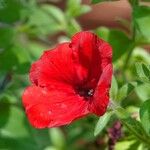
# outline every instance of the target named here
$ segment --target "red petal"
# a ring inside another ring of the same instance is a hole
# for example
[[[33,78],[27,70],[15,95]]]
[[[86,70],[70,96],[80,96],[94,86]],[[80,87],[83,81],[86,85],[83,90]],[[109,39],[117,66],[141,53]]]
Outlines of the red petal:
[[[112,65],[107,65],[104,69],[99,81],[98,84],[97,89],[96,87],[92,102],[90,106],[90,111],[94,113],[99,116],[103,115],[106,111],[109,101],[109,90],[111,85],[112,71]]]
[[[112,57],[112,50],[108,43],[105,42],[92,33],[88,32],[80,32],[75,35],[72,39],[72,43],[67,43],[61,44],[53,50],[44,52],[44,53],[40,59],[32,65],[30,72],[30,80],[37,86],[32,86],[26,89],[23,95],[23,103],[25,107],[27,115],[32,125],[38,128],[51,127],[63,125],[71,123],[72,121],[85,115],[89,113],[89,110],[94,113],[98,115],[102,115],[106,110],[108,104],[109,98],[108,91],[110,86],[112,71],[111,61]],[[97,86],[95,93],[92,100],[86,101],[75,93],[75,88],[81,86],[84,90],[84,86],[87,88],[94,88]],[[89,106],[89,102],[91,103]]]
[[[31,81],[37,85],[44,86],[48,86],[53,81],[58,81],[71,84],[74,85],[81,83],[85,80],[87,76],[87,72],[86,71],[75,59],[73,55],[72,50],[69,46],[70,43],[63,43],[65,44],[61,44],[56,48],[50,51],[45,51],[41,58],[36,62],[32,65],[30,72],[30,77]]]
[[[64,87],[62,91],[60,90],[51,90],[51,91],[48,89],[35,86],[31,86],[26,89],[23,95],[23,103],[26,110],[26,112],[30,122],[34,127],[39,128],[52,127],[64,125],[71,123],[72,121],[85,115],[89,113],[88,110],[88,102],[83,100],[84,99],[80,97],[74,93],[71,88],[69,90],[69,87]]]
[[[96,35],[90,32],[85,31],[77,33],[73,36],[71,46],[74,52],[77,52],[78,57],[80,64],[86,68],[87,68],[88,72],[88,80],[87,78],[88,84],[87,82],[86,86],[90,86],[91,88],[95,88],[103,69],[109,64],[111,63],[112,57],[112,50],[109,44],[104,41],[96,36]]]
[[[101,43],[103,44],[99,44],[99,51],[101,55],[101,65],[102,71],[108,64],[112,64],[112,49],[110,45],[106,42]]]
[[[104,68],[109,64],[111,64],[112,54],[112,50],[109,44],[100,39],[94,34],[93,33],[84,31],[85,32],[80,32],[74,35],[71,43],[67,43],[61,44],[56,48],[55,49],[50,51],[46,51],[41,58],[41,59],[36,62],[32,65],[30,73],[30,77],[31,81],[37,85],[44,86],[50,85],[51,80],[54,81],[52,80],[68,83],[73,85],[83,85],[83,83],[86,87],[90,86],[90,88],[95,88],[103,69]]]

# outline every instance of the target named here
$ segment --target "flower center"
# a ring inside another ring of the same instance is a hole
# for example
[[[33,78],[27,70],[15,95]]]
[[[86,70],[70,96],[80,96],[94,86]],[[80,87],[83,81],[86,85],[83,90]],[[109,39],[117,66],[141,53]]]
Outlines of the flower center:
[[[93,96],[94,92],[94,89],[87,89],[80,88],[76,89],[77,94],[78,94],[83,97],[87,99]]]

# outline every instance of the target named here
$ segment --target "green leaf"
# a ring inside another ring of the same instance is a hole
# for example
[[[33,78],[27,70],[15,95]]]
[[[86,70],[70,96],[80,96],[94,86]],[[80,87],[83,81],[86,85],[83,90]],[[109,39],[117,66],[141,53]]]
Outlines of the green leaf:
[[[12,28],[8,27],[1,27],[0,30],[0,36],[1,34],[0,39],[0,53],[4,50],[6,49],[13,43],[14,31]]]
[[[28,130],[27,132],[25,125],[24,127],[24,116],[25,118],[23,111],[22,112],[19,108],[12,106],[9,109],[9,114],[11,115],[7,116],[9,118],[7,123],[1,130],[1,134],[7,136],[16,138],[17,137],[21,137],[28,136],[29,134]],[[1,115],[1,119],[3,116],[4,115]],[[9,105],[8,106],[9,108]]]
[[[9,104],[5,102],[5,103],[0,101],[0,128],[4,126],[4,124],[5,126],[7,122],[9,117],[9,112],[10,108],[9,110]],[[7,99],[4,100],[7,101]]]
[[[150,7],[146,6],[136,6],[138,7],[134,7],[133,12],[133,22],[135,27],[136,39],[135,39],[138,44],[149,44],[150,42],[150,30],[149,25],[150,27]]]
[[[121,108],[116,108],[118,109],[114,109],[116,110],[114,111],[117,116],[121,121],[123,124],[124,125],[125,125],[132,134],[140,140],[146,143],[147,145],[148,143],[149,145],[150,141],[147,134],[144,129],[141,123],[138,121],[130,117],[130,116],[126,111],[125,109]]]
[[[41,9],[44,10],[49,16],[49,17],[53,18],[59,25],[60,23],[60,26],[63,26],[59,28],[65,28],[66,26],[66,21],[64,13],[61,11],[62,10],[57,7],[50,5],[45,5],[47,4],[43,5],[42,4]]]
[[[115,144],[115,150],[137,150],[137,148],[138,148],[140,143],[135,140],[122,140],[124,141],[120,141]]]
[[[110,29],[106,27],[101,27],[96,30],[96,34],[102,38],[103,40],[108,41],[110,32]]]
[[[102,132],[102,131],[106,126],[109,121],[112,114],[112,112],[108,112],[106,113],[102,116],[100,117],[96,125],[94,132],[94,136],[96,136]]]
[[[113,75],[112,80],[110,92],[110,97],[112,100],[116,100],[116,98],[118,91],[118,84],[114,76]]]
[[[59,129],[61,128],[53,128],[49,130],[51,141],[53,145],[59,149],[63,149],[65,146],[65,138],[61,130]]]
[[[67,9],[66,14],[68,18],[71,18],[79,16],[90,11],[92,9],[87,5],[81,5],[81,0],[68,0],[67,3]]]
[[[136,87],[135,90],[136,93],[139,98],[143,101],[148,100],[146,99],[150,99],[150,84],[146,83],[145,83],[141,85]]]
[[[136,63],[135,65],[137,74],[139,79],[143,82],[150,82],[150,65],[148,65],[141,63]]]
[[[44,150],[59,150],[61,149],[56,149],[58,148],[51,146],[46,147]]]
[[[122,121],[123,123],[129,130],[130,131],[138,138],[146,142],[147,143],[149,143],[150,141],[146,139],[148,138],[148,137],[143,128],[140,122],[130,117],[126,119],[123,119]]]
[[[18,101],[17,100],[15,96],[14,94],[13,96],[14,92],[13,94],[8,91],[10,90],[6,90],[1,93],[0,94],[0,103],[2,103],[2,105],[5,104],[3,105],[7,104],[14,104]],[[6,105],[6,106],[7,106],[8,105]]]
[[[21,16],[21,12],[23,8],[23,1],[21,0],[1,0],[0,3],[0,22],[8,23],[11,24],[15,22],[20,20]]]
[[[72,36],[76,33],[81,31],[82,30],[79,24],[75,19],[71,19],[68,24],[68,26],[66,30],[67,30],[67,32],[68,36]]]
[[[116,61],[118,59],[129,50],[131,45],[131,41],[124,32],[120,31],[121,30],[112,29],[110,30],[106,28],[103,27],[98,29],[97,28],[96,32],[98,35],[99,36],[108,42],[112,46],[113,50],[113,61]]]
[[[7,49],[1,53],[0,54],[0,65],[1,71],[8,72],[8,71],[10,72],[12,71],[16,73],[23,74],[28,72],[30,63],[30,58],[26,50],[22,46],[18,45],[15,45],[13,46],[8,49]],[[9,62],[8,60],[9,58]]]
[[[23,74],[24,74],[28,72],[29,72],[29,71],[31,60],[30,56],[27,50],[27,49],[24,48],[23,45],[16,44],[12,49],[13,52],[17,58],[17,64],[14,64],[17,66],[12,69],[16,72],[14,73]]]
[[[129,82],[131,83],[127,83],[120,88],[117,95],[116,101],[120,101],[126,98],[133,90],[137,85],[137,82]]]
[[[130,117],[129,113],[126,111],[121,107],[117,107],[114,111],[118,118],[121,119],[125,119],[129,117]]]
[[[54,11],[56,14],[61,13],[59,11],[54,8],[56,7],[52,7],[48,8],[49,7],[44,5],[43,7],[36,7],[31,10],[31,15],[30,13],[29,19],[26,25],[27,31],[29,33],[36,36],[40,36],[41,37],[46,35],[53,34],[64,29],[64,25],[60,24],[60,22],[59,22],[61,17],[56,17],[58,15],[54,16],[53,15],[55,14],[50,13],[51,8],[52,10],[55,9],[55,11]],[[59,18],[59,20],[57,19]]]
[[[15,54],[13,53],[12,49],[8,49],[6,50],[1,53],[0,54],[0,61],[1,59],[0,64],[1,71],[8,71],[9,69],[9,71],[13,70],[14,66],[15,68],[17,63],[17,58]],[[8,60],[9,57],[9,62]]]
[[[150,135],[150,98],[149,100],[145,101],[142,105],[140,109],[140,118],[143,126],[146,132]]]
[[[131,65],[133,63],[134,65],[135,62],[139,62],[143,63],[150,64],[150,54],[147,50],[146,52],[146,49],[140,47],[136,47],[133,52],[132,55],[131,62],[132,60]]]
[[[92,3],[95,4],[97,3],[107,1],[105,0],[92,0]]]
[[[0,106],[4,108],[5,109],[0,109],[0,122],[1,126],[0,131],[0,149],[14,150],[18,150],[22,149],[27,150],[25,149],[39,150],[43,149],[50,144],[50,140],[48,134],[48,130],[38,130],[31,128],[31,127],[28,123],[26,118],[25,113],[22,109],[22,108],[17,106],[17,104],[15,105],[11,105],[8,103],[7,102],[4,106],[0,101]]]
[[[118,1],[116,0],[92,0],[93,5],[94,4],[102,2],[113,1]]]

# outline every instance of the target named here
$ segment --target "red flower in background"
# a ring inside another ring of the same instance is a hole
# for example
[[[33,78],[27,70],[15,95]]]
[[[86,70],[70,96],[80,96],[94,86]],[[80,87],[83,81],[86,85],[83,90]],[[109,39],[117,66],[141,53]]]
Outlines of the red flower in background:
[[[102,40],[92,33],[88,32],[79,32],[73,36],[72,41],[60,44],[52,50],[45,51],[39,60],[32,64],[30,72],[30,79],[33,85],[26,88],[24,92],[22,97],[24,106],[29,120],[32,125],[37,128],[53,127],[68,124],[74,120],[82,117],[88,114],[93,113],[99,116],[103,115],[106,111],[109,100],[109,91],[111,82],[112,72],[112,50],[109,44]]]

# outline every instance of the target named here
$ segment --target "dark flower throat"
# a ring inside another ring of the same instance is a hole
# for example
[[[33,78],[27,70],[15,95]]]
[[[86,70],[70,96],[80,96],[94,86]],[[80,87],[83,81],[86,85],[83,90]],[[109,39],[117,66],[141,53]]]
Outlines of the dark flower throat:
[[[86,99],[87,99],[93,96],[94,92],[94,89],[87,89],[81,88],[77,88],[76,91],[76,93],[80,95],[80,96],[85,98]]]

